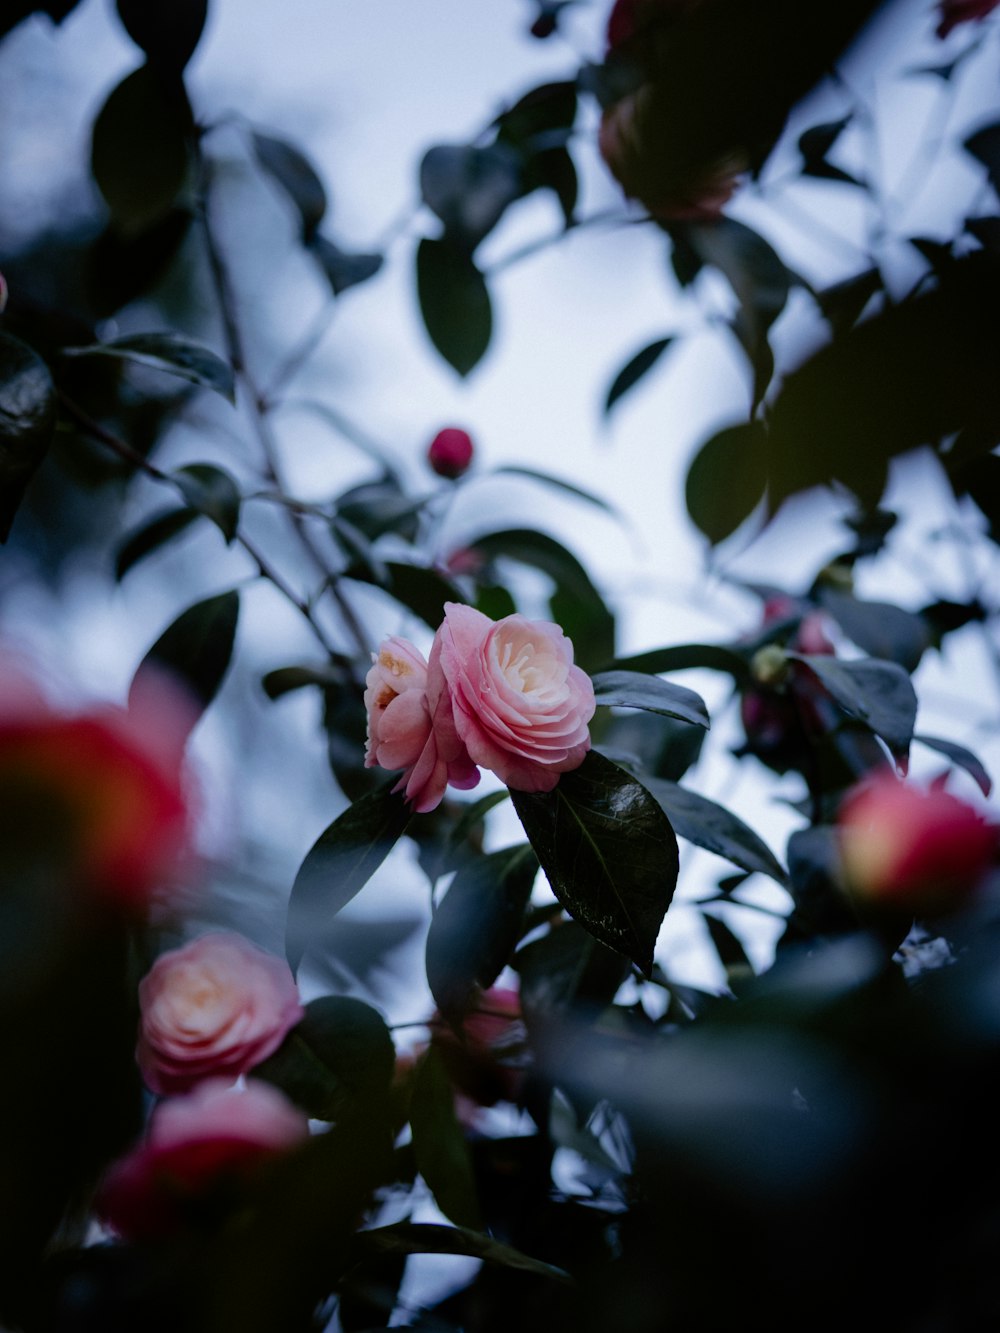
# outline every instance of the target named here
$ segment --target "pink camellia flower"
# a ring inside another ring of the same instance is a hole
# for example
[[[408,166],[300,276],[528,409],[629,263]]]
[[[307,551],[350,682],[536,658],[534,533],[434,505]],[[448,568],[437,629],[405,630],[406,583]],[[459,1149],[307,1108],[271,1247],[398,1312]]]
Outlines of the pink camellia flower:
[[[856,898],[871,905],[904,909],[914,915],[934,915],[957,909],[981,881],[1000,850],[1000,827],[988,821],[980,811],[936,785],[926,788],[903,782],[886,771],[871,776],[851,790],[840,805],[837,822],[841,864],[846,886]]]
[[[982,20],[995,10],[1000,0],[940,0],[939,7],[940,18],[935,34],[942,39],[946,38],[955,27],[967,22]]]
[[[440,672],[430,682],[428,664],[414,644],[394,635],[383,642],[367,675],[364,698],[367,714],[366,766],[404,771],[393,791],[403,791],[417,812],[429,812],[439,804],[449,783],[461,789],[469,789],[479,783],[480,775],[455,729]]]
[[[588,724],[596,709],[592,680],[573,661],[573,646],[558,625],[514,614],[495,622],[473,608],[457,603],[445,603],[445,618],[435,637],[429,661],[429,690],[443,703],[450,702],[454,728],[473,762],[495,773],[506,784],[518,790],[536,792],[552,790],[562,773],[578,768],[590,747]],[[436,713],[446,725],[445,709],[442,705]],[[438,672],[443,680],[443,691],[437,681]]]
[[[202,935],[182,947],[162,954],[139,985],[141,1020],[136,1056],[144,1078],[151,1091],[161,1095],[181,1092],[210,1076],[225,1075],[234,1079],[261,1063],[275,1050],[304,1013],[292,973],[284,960],[261,950],[236,933],[214,932]]]
[[[465,430],[454,427],[441,429],[435,436],[428,447],[427,454],[428,463],[436,474],[449,479],[456,479],[465,473],[472,461],[474,450],[472,438]]]
[[[146,1139],[111,1167],[98,1189],[94,1207],[100,1221],[122,1239],[138,1241],[167,1237],[198,1216],[210,1195],[243,1178],[265,1160],[293,1149],[309,1136],[308,1117],[277,1089],[259,1080],[248,1080],[243,1089],[212,1078],[187,1095],[162,1102],[153,1112]]]

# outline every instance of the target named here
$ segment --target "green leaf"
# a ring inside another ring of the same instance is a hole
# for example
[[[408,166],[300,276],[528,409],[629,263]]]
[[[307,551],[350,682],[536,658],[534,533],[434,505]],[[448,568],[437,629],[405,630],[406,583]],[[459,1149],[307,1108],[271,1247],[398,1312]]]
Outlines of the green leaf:
[[[340,1119],[347,1110],[369,1114],[388,1101],[389,1089],[395,1066],[395,1046],[382,1016],[367,1003],[349,996],[324,996],[308,1003],[305,1014],[272,1055],[249,1071],[252,1077],[261,1078],[277,1086],[312,1118],[331,1122]]]
[[[834,180],[864,187],[862,181],[827,160],[827,155],[852,118],[850,114],[839,120],[811,127],[799,137],[798,147],[803,160],[803,174],[816,178]]]
[[[0,542],[6,542],[17,510],[29,482],[46,454],[56,424],[56,393],[49,370],[44,361],[26,344],[4,332],[0,332]]]
[[[335,296],[376,276],[384,265],[384,257],[381,253],[345,251],[327,238],[316,234],[311,243],[311,251],[316,257]]]
[[[674,340],[674,336],[667,336],[656,340],[643,348],[633,356],[617,374],[607,392],[603,407],[603,412],[606,417],[619,399],[635,385],[654,365]]]
[[[435,911],[426,940],[426,967],[428,983],[440,1013],[449,1019],[457,1021],[481,990],[492,985],[508,961],[522,932],[525,912],[538,869],[538,861],[531,848],[522,844],[476,858],[456,872],[449,889]]]
[[[916,669],[925,651],[931,644],[930,628],[921,617],[892,604],[859,599],[850,594],[825,589],[820,596],[821,604],[837,622],[846,635],[869,656],[896,662],[911,674]]]
[[[704,909],[702,915],[720,961],[728,974],[734,970],[749,976],[754,975],[754,969],[742,943],[725,921]]]
[[[535,1259],[479,1231],[433,1223],[400,1222],[391,1225],[360,1230],[355,1238],[359,1249],[371,1248],[385,1252],[403,1254],[463,1255],[517,1270],[565,1281],[571,1280],[564,1270]]]
[[[848,330],[858,321],[875,293],[884,290],[881,272],[876,266],[823,289],[814,295],[824,317],[835,334]]]
[[[327,198],[324,186],[316,170],[301,151],[286,140],[255,131],[252,135],[253,149],[259,165],[282,189],[288,196],[300,215],[302,240],[307,243],[312,242],[318,227],[327,211]]]
[[[789,659],[801,663],[813,673],[845,712],[862,722],[883,739],[895,754],[905,754],[912,739],[917,709],[917,699],[911,680],[903,668],[894,663],[877,660],[842,660],[822,655],[807,655],[788,653]]]
[[[235,379],[231,366],[207,347],[182,335],[170,332],[153,332],[122,337],[109,342],[80,347],[64,348],[63,355],[73,357],[100,355],[110,356],[170,374],[219,393],[231,402],[235,402]]]
[[[963,147],[985,167],[989,181],[995,191],[1000,192],[1000,121],[992,124],[981,127],[964,141]]]
[[[469,255],[497,224],[509,205],[523,194],[522,155],[514,148],[503,141],[481,147],[468,144],[433,146],[425,153],[420,165],[419,179],[422,201],[443,222],[446,241]]]
[[[364,886],[386,858],[410,822],[411,811],[402,794],[391,792],[391,783],[363,795],[344,810],[324,831],[310,849],[297,872],[290,894],[286,931],[286,954],[292,970],[296,972],[307,947],[321,942],[324,927]]]
[[[749,665],[746,658],[731,648],[715,644],[683,644],[654,649],[615,660],[608,665],[607,670],[625,670],[657,674],[674,671],[693,669],[711,669],[731,675],[737,681],[745,681],[750,679]]]
[[[666,779],[643,777],[644,784],[666,813],[677,835],[698,846],[720,856],[747,871],[764,874],[783,886],[788,882],[786,872],[762,839],[740,818],[724,807],[698,793]]]
[[[155,689],[157,681],[164,674],[183,687],[200,714],[213,700],[223,681],[232,656],[239,613],[239,594],[234,590],[195,603],[173,621],[148,651],[137,669],[129,690],[129,707],[136,707],[148,684]]]
[[[464,378],[480,361],[487,350],[492,334],[492,308],[485,280],[468,254],[445,240],[425,238],[419,242],[416,259],[417,292],[421,312],[428,335],[436,350]]]
[[[163,82],[149,65],[144,65],[127,76],[110,94],[93,124],[90,169],[107,204],[116,230],[126,236],[136,236],[169,212],[186,181],[189,166],[188,135],[190,128],[190,110],[178,84],[178,95],[171,99]]]
[[[492,475],[513,475],[525,477],[566,493],[595,506],[609,513],[618,513],[612,504],[601,496],[577,486],[555,475],[532,468],[516,465],[506,465],[493,468]]]
[[[655,712],[706,728],[710,726],[708,711],[702,698],[696,692],[675,684],[660,680],[657,676],[635,671],[615,670],[596,674],[593,679],[597,705],[637,708]]]
[[[443,620],[445,602],[466,602],[466,597],[458,587],[435,569],[389,560],[384,567],[388,577],[380,580],[371,568],[357,561],[344,571],[344,577],[380,586],[392,597],[433,629],[437,629]]]
[[[947,739],[916,732],[912,739],[949,758],[952,763],[965,770],[972,777],[985,797],[989,797],[993,786],[991,777],[979,758],[967,748]]]
[[[458,1226],[481,1231],[481,1216],[471,1156],[455,1113],[453,1089],[439,1052],[431,1045],[420,1059],[415,1073],[410,1106],[410,1123],[417,1167],[442,1213]]]
[[[650,973],[657,936],[675,889],[678,871],[678,851],[673,829],[655,798],[634,777],[592,750],[578,769],[562,775],[552,792],[534,793],[511,791],[511,799],[553,891],[564,908],[599,941],[632,960],[645,975]]]
[[[372,541],[388,532],[394,532],[409,542],[415,542],[418,531],[418,517],[425,504],[425,500],[413,498],[406,493],[395,478],[386,477],[376,482],[363,483],[350,488],[337,497],[335,512]]]
[[[558,1024],[569,1010],[599,1012],[611,1003],[629,972],[629,964],[620,953],[601,944],[582,926],[571,920],[562,920],[554,928],[520,948],[511,963],[520,977],[519,993],[521,1006],[527,1029],[531,1032],[554,1022]]]
[[[200,513],[211,519],[219,528],[228,544],[232,542],[237,534],[241,502],[240,491],[235,481],[229,473],[216,465],[204,464],[191,464],[177,470],[173,475],[174,480],[192,507]]]
[[[117,12],[128,34],[146,55],[151,66],[168,76],[179,76],[195,51],[204,28],[208,5],[207,0],[116,0]]]
[[[715,545],[731,535],[752,513],[763,498],[767,481],[766,435],[758,421],[749,421],[721,430],[702,444],[689,465],[685,486],[685,495],[688,512],[694,525]]]
[[[162,511],[132,531],[118,549],[115,560],[115,578],[120,581],[129,570],[141,560],[190,527],[197,515],[191,508],[181,507]]]

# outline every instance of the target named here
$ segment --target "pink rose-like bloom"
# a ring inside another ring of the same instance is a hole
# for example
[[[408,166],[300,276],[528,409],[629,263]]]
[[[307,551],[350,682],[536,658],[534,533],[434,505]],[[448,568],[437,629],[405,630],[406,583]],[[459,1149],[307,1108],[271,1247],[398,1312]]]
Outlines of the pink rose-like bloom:
[[[455,603],[445,603],[445,618],[435,637],[428,670],[433,684],[437,671],[441,673],[451,707],[455,732],[475,763],[494,772],[506,785],[525,792],[550,791],[562,773],[578,768],[590,747],[588,724],[596,708],[592,681],[573,661],[573,646],[558,625],[514,614],[495,622],[473,608]]]
[[[110,1168],[97,1192],[96,1211],[100,1220],[121,1238],[132,1240],[154,1239],[174,1232],[196,1213],[199,1202],[222,1184],[244,1176],[263,1160],[296,1147],[309,1136],[308,1117],[273,1086],[251,1078],[242,1090],[221,1079],[209,1079],[188,1095],[162,1102],[153,1113],[145,1140]]]
[[[946,38],[955,27],[966,22],[985,19],[1000,4],[1000,0],[940,0],[939,8],[940,18],[935,34],[942,39]]]
[[[901,908],[915,915],[936,915],[959,907],[982,879],[1000,849],[1000,827],[989,822],[980,811],[939,787],[923,788],[898,780],[886,771],[864,780],[846,796],[839,809],[837,824],[842,871],[849,891],[870,904]]]
[[[449,479],[456,479],[465,473],[472,461],[474,450],[473,442],[469,433],[460,428],[450,427],[438,431],[428,447],[427,456],[429,465],[436,474]]]
[[[136,1056],[145,1081],[153,1092],[162,1095],[184,1091],[211,1075],[227,1075],[234,1079],[264,1061],[280,1044],[304,1013],[293,976],[285,961],[254,946],[239,934],[216,932],[202,935],[183,947],[162,954],[139,985],[141,1020]]]
[[[418,813],[433,810],[440,802],[449,783],[461,789],[473,788],[481,778],[456,731],[442,675],[436,667],[432,673],[419,650],[405,639],[394,636],[384,640],[367,675],[364,699],[367,712],[366,766],[403,771],[393,791],[403,791]]]

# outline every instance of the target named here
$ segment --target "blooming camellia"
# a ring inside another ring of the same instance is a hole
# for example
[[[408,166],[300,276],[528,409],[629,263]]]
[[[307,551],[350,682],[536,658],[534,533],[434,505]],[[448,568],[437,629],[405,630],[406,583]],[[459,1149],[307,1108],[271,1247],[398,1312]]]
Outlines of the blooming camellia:
[[[148,1087],[158,1095],[184,1091],[211,1075],[228,1075],[232,1080],[259,1064],[274,1051],[304,1013],[292,973],[284,960],[261,950],[236,933],[214,932],[202,935],[183,947],[163,953],[139,985],[141,1020],[136,1057]]]
[[[244,1176],[264,1159],[292,1149],[309,1137],[308,1117],[277,1089],[259,1080],[248,1080],[243,1089],[220,1079],[211,1079],[187,1095],[162,1102],[153,1113],[145,1140],[110,1168],[97,1193],[96,1212],[101,1221],[123,1239],[141,1240],[167,1236],[182,1226],[189,1215],[196,1215],[198,1202],[225,1181]]]

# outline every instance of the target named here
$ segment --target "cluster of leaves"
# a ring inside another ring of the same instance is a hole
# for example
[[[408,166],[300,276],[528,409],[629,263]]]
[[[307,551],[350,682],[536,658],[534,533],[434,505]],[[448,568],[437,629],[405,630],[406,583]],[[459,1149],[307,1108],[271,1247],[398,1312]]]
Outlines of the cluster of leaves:
[[[317,641],[316,659],[288,663],[279,648],[260,685],[268,699],[315,690],[342,809],[305,854],[289,891],[284,949],[294,971],[346,962],[352,993],[324,993],[255,1075],[274,1082],[320,1126],[305,1148],[272,1165],[167,1245],[85,1244],[89,1194],[100,1171],[140,1131],[143,1109],[132,1053],[137,975],[165,937],[159,919],[130,934],[101,919],[51,927],[5,873],[3,1051],[19,1087],[4,1114],[3,1318],[29,1333],[64,1328],[365,1330],[407,1319],[419,1328],[717,1329],[731,1323],[840,1329],[860,1305],[897,1329],[988,1327],[999,1309],[990,1256],[1000,1218],[989,1098],[998,1036],[995,902],[937,924],[866,916],[841,891],[834,824],[843,793],[867,773],[905,767],[916,745],[991,795],[991,775],[968,747],[918,729],[915,672],[952,634],[996,619],[980,595],[908,609],[857,595],[855,581],[891,544],[896,516],[880,508],[889,460],[922,445],[935,450],[957,498],[969,497],[997,541],[997,217],[976,215],[950,244],[918,245],[928,270],[909,296],[894,301],[877,266],[815,292],[754,229],[736,220],[661,223],[678,285],[694,294],[704,270],[722,276],[736,301],[732,330],[749,361],[751,413],[701,446],[686,477],[689,516],[712,546],[814,486],[839,486],[857,501],[844,551],[796,588],[751,587],[768,613],[754,635],[619,654],[614,613],[578,555],[543,530],[485,525],[442,566],[429,540],[439,514],[484,471],[417,496],[377,448],[372,477],[305,507],[284,487],[270,400],[248,367],[238,302],[210,208],[217,166],[183,81],[206,20],[207,0],[118,2],[118,16],[145,59],[109,95],[93,124],[91,166],[104,211],[86,246],[90,290],[58,307],[38,302],[42,249],[13,259],[0,346],[0,537],[12,543],[60,458],[64,486],[152,479],[170,503],[127,531],[115,513],[111,578],[123,579],[206,518],[301,614]],[[548,794],[499,790],[415,816],[385,774],[364,767],[364,683],[372,648],[356,611],[363,595],[436,630],[449,600],[498,618],[518,610],[523,571],[542,577],[550,616],[569,634],[598,699],[589,756]],[[554,193],[567,231],[579,225],[573,139],[581,99],[612,99],[622,73],[612,60],[522,94],[472,143],[431,146],[418,166],[421,203],[437,224],[413,246],[418,298],[431,345],[464,378],[491,344],[491,302],[478,247],[536,189]],[[739,144],[760,173],[790,112],[878,6],[852,2],[804,36],[791,0],[749,5],[719,0],[667,56],[663,115],[687,163]],[[426,1040],[407,1065],[381,1004],[376,973],[398,942],[390,923],[363,946],[340,913],[404,847],[426,877],[432,906],[422,947]],[[695,669],[727,680],[747,734],[735,754],[761,781],[794,775],[801,823],[780,858],[754,828],[691,782],[714,721],[701,695],[668,677]],[[333,300],[376,277],[387,256],[345,251],[328,232],[329,193],[306,153],[268,129],[247,129],[248,158],[282,196]],[[234,586],[184,608],[150,647],[134,674],[133,697],[157,668],[182,680],[202,710],[213,707],[237,647],[241,594]],[[454,1050],[472,1058],[468,1026],[499,983],[518,988],[516,1130],[457,1114]],[[679,842],[726,862],[715,892],[697,905],[725,983],[713,992],[678,983],[657,958],[657,943],[680,883]],[[220,348],[171,325],[102,342],[96,326],[184,269],[183,240],[197,244],[225,336]],[[172,416],[201,391],[222,395],[262,448],[259,476],[208,460],[167,471],[156,454]],[[410,1255],[461,1255],[484,1261],[473,1281],[431,1311],[404,1311],[400,1293]],[[830,329],[824,345],[795,370],[779,374],[768,338],[796,286],[810,291]],[[773,963],[760,975],[728,909],[750,906],[760,876],[781,887],[788,904]],[[849,117],[807,129],[798,140],[801,174],[860,191],[871,182],[829,160]],[[668,332],[631,358],[606,391],[607,413],[653,369],[676,336]],[[258,548],[245,512],[263,497],[286,524],[273,551]],[[999,130],[991,124],[964,140],[997,191]],[[487,851],[491,812],[509,799],[523,837]],[[567,0],[537,5],[534,37],[556,35]],[[295,556],[314,570],[314,592],[301,598],[284,572]],[[180,394],[147,394],[135,369],[184,385]],[[819,617],[841,649],[816,651],[804,628]],[[599,506],[604,501],[537,471],[532,481]],[[429,1193],[442,1221],[415,1220]],[[13,964],[26,949],[41,960],[25,974]]]

